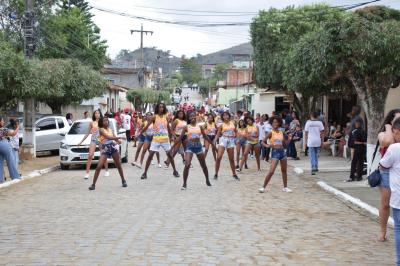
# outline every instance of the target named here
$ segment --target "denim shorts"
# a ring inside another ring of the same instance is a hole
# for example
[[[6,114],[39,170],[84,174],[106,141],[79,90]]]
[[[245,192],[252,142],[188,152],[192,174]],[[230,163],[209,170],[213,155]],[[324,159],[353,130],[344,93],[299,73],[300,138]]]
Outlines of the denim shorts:
[[[153,136],[147,136],[146,134],[145,138],[145,142],[152,142]]]
[[[384,171],[380,170],[381,180],[381,182],[379,186],[383,188],[390,188],[390,178],[389,171]]]
[[[137,139],[138,142],[140,143],[144,143],[145,141],[145,137],[142,133],[142,135],[139,135]]]
[[[119,152],[118,149],[118,145],[117,145],[113,143],[109,144],[102,144],[101,149],[101,154],[106,156],[108,158],[112,158],[112,157],[114,154]]]
[[[247,142],[246,138],[237,138],[236,140],[236,144],[240,143],[240,146],[242,146],[246,145]]]
[[[186,149],[186,152],[195,154],[199,154],[203,152],[203,147],[201,142],[193,142],[189,141]]]
[[[235,139],[233,138],[221,137],[219,140],[219,145],[220,145],[226,148],[227,149],[236,147],[235,146]]]
[[[286,159],[286,154],[285,149],[274,149],[273,147],[271,154],[271,159],[274,160],[282,160]]]
[[[161,148],[162,149],[166,152],[170,151],[171,147],[170,143],[168,142],[153,142],[155,141],[151,142],[150,151],[159,152]]]
[[[261,146],[259,142],[255,143],[252,143],[248,141],[246,141],[246,145],[251,145],[253,149],[254,148],[259,148]]]

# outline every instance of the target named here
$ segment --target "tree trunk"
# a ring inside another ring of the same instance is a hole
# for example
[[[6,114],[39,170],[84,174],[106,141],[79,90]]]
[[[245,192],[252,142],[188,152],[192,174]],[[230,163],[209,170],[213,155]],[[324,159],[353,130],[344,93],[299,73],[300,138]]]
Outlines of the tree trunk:
[[[382,82],[383,78],[378,82],[374,81],[372,77],[365,76],[349,73],[347,76],[352,83],[359,98],[367,119],[368,144],[376,144],[378,134],[383,122],[384,118],[385,105],[390,86],[390,82]]]

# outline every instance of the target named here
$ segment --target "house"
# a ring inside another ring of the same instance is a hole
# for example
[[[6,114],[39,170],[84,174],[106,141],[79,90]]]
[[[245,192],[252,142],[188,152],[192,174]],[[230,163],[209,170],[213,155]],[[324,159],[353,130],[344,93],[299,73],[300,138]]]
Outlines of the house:
[[[202,75],[203,79],[207,79],[211,77],[214,72],[214,70],[216,66],[215,64],[203,64],[202,67]]]
[[[144,87],[145,88],[150,88],[152,85],[152,71],[148,68],[142,69],[144,68],[137,68],[129,67],[114,65],[105,65],[101,72],[110,83],[132,89]]]

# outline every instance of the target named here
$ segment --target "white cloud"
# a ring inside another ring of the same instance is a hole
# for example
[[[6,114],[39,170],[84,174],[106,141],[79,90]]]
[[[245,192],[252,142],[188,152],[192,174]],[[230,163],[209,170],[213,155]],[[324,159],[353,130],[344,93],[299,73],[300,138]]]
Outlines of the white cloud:
[[[143,22],[144,29],[154,31],[154,36],[147,35],[144,39],[144,47],[150,47],[154,46],[164,50],[170,50],[173,55],[180,56],[184,54],[188,56],[193,56],[198,53],[202,54],[206,54],[249,41],[249,31],[248,27],[238,27],[196,28],[148,22],[107,13],[96,10],[92,10],[94,22],[100,27],[102,38],[106,39],[109,47],[108,52],[112,58],[122,49],[134,50],[140,46],[140,36],[137,32],[133,35],[129,34],[131,29],[139,29]],[[251,21],[251,17],[226,17],[212,16],[208,17],[194,16],[182,16],[163,13],[179,13],[172,11],[141,8],[137,6],[145,6],[163,8],[198,10],[207,10],[235,12],[257,12],[261,9],[267,9],[273,7],[281,8],[290,5],[299,5],[317,2],[312,0],[275,0],[271,1],[259,0],[244,1],[212,0],[195,1],[193,0],[179,1],[167,0],[152,0],[148,1],[142,0],[137,1],[125,0],[89,0],[90,4],[97,7],[101,7],[134,15],[166,20],[182,21],[182,20],[215,22],[228,21]],[[364,2],[360,0],[331,0],[326,2],[332,5],[343,5]],[[387,4],[396,8],[400,8],[398,1],[388,0],[383,0],[380,4]]]

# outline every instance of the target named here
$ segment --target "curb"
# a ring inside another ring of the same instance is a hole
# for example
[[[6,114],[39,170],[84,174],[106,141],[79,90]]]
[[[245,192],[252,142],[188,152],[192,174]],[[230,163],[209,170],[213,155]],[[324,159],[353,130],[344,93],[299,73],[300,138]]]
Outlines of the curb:
[[[320,181],[316,183],[324,190],[332,194],[337,198],[346,204],[349,204],[355,206],[355,207],[364,211],[370,216],[374,219],[379,219],[379,210],[376,208],[364,202],[359,199],[349,195],[333,187],[322,181]],[[392,217],[389,217],[388,224],[389,226],[394,227],[394,221]]]
[[[60,169],[60,165],[56,165],[54,166],[38,170],[35,170],[25,176],[23,176],[19,179],[15,179],[10,181],[7,181],[1,184],[0,185],[0,189],[5,188],[18,183],[24,180],[30,179],[41,176],[45,174],[50,173],[56,171]]]

